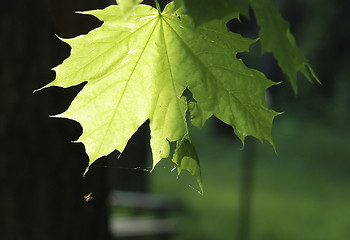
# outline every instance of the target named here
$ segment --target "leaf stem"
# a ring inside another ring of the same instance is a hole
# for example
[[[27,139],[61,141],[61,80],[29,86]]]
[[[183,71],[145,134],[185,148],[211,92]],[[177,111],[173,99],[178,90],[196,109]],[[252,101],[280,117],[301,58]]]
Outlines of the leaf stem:
[[[158,2],[158,0],[155,0],[155,2],[158,12],[159,16],[161,16],[161,10],[160,6]]]

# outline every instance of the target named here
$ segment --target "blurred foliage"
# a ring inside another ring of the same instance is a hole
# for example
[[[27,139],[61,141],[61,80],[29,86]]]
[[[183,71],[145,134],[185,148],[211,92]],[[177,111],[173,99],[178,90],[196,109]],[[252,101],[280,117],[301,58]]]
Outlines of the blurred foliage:
[[[293,113],[285,115],[277,122],[274,135],[277,143],[278,157],[268,144],[257,144],[257,164],[255,168],[253,200],[252,229],[251,240],[296,240],[339,240],[346,239],[350,225],[350,192],[349,187],[350,177],[347,170],[350,166],[345,156],[350,156],[350,150],[347,146],[349,135],[332,127],[326,128],[324,124],[311,122],[300,119],[291,119]],[[242,158],[241,143],[232,136],[218,136],[215,127],[215,121],[211,120],[204,129],[196,130],[192,137],[195,142],[201,162],[205,195],[200,195],[195,190],[199,188],[189,174],[184,174],[177,178],[175,172],[170,176],[171,167],[168,161],[163,160],[150,176],[151,188],[153,192],[174,196],[185,204],[187,211],[175,214],[183,228],[179,235],[175,239],[236,239],[238,223],[240,184]]]

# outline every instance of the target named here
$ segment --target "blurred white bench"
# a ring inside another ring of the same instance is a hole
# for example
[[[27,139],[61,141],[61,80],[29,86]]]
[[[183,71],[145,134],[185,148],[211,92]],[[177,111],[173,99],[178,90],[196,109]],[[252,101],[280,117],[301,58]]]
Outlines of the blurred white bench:
[[[110,231],[112,236],[118,239],[121,238],[151,236],[157,236],[161,239],[165,239],[175,234],[179,231],[179,226],[174,218],[170,216],[171,213],[179,210],[182,208],[178,201],[172,198],[146,193],[119,191],[112,191],[110,194],[110,204],[112,208],[116,208],[117,213],[110,220]],[[129,214],[119,215],[118,212],[118,208],[122,213],[122,209],[130,209]]]

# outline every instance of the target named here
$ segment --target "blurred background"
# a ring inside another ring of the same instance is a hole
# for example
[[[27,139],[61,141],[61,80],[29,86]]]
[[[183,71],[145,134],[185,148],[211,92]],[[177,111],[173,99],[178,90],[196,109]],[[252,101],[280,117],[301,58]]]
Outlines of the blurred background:
[[[271,80],[284,82],[269,89],[269,103],[272,109],[285,112],[276,118],[273,133],[277,150],[277,155],[268,143],[261,143],[249,138],[245,150],[231,129],[215,119],[210,119],[203,129],[192,129],[191,137],[201,161],[204,194],[200,193],[197,183],[188,173],[182,173],[178,178],[170,160],[162,160],[152,173],[148,171],[152,165],[149,150],[148,123],[144,124],[130,141],[125,151],[119,159],[117,151],[96,162],[83,179],[82,175],[89,162],[82,145],[70,143],[79,137],[82,131],[80,124],[67,120],[48,117],[65,111],[82,86],[63,89],[53,87],[33,94],[33,90],[40,88],[54,79],[55,75],[50,69],[60,63],[69,56],[69,48],[54,35],[67,38],[83,34],[101,24],[93,17],[78,15],[75,11],[103,8],[111,4],[108,0],[40,0],[36,1],[15,1],[0,9],[1,26],[0,117],[0,239],[174,239],[305,240],[348,239],[350,234],[350,126],[350,61],[349,44],[350,40],[348,2],[344,0],[275,1],[285,19],[290,22],[291,31],[323,84],[311,84],[300,76],[299,83],[299,94],[295,96],[288,81],[278,68],[271,54],[261,54],[259,43],[251,47],[251,52],[239,55],[248,65],[264,72]],[[252,15],[250,20],[243,19],[242,23],[230,22],[230,28],[246,36],[256,37],[259,30]],[[164,7],[165,1],[159,0]]]

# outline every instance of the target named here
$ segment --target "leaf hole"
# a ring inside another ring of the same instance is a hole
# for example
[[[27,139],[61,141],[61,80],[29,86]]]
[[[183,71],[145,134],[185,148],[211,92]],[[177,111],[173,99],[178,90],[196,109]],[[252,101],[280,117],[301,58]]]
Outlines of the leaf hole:
[[[187,103],[193,102],[197,103],[197,102],[194,98],[192,93],[186,86],[186,89],[185,89],[180,97],[180,98],[184,98],[185,99]]]
[[[254,14],[250,8],[248,19],[246,16],[241,15],[239,19],[235,18],[227,22],[226,25],[229,30],[229,31],[240,34],[244,37],[248,38],[252,38],[255,39],[259,37],[259,28],[256,21]]]

